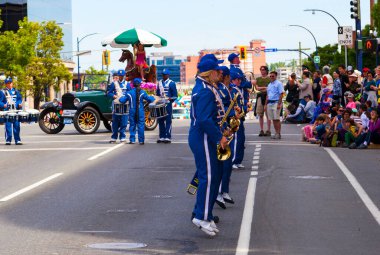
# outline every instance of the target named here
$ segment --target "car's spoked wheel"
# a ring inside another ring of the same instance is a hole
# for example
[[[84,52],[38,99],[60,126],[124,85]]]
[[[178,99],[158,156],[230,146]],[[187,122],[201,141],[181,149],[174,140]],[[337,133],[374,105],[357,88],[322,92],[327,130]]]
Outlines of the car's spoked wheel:
[[[64,127],[64,125],[61,121],[59,116],[55,110],[56,109],[45,109],[45,110],[41,112],[39,120],[39,125],[42,131],[43,130],[45,133],[50,134],[56,134],[60,132]]]
[[[156,118],[155,118],[150,115],[150,113],[149,109],[145,108],[145,129],[148,130],[154,130],[156,127],[158,123]]]
[[[94,133],[99,127],[100,123],[100,119],[99,115],[96,110],[90,107],[86,107],[86,108],[79,112],[75,118],[74,121],[75,128],[80,132],[86,134]]]

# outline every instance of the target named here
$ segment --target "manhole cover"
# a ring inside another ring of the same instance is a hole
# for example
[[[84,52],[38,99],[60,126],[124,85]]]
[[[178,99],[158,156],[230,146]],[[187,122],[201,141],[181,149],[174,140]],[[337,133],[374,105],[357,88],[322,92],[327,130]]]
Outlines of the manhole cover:
[[[143,243],[97,243],[93,244],[87,245],[87,247],[95,249],[114,250],[126,250],[131,249],[142,248],[147,247],[147,245]]]

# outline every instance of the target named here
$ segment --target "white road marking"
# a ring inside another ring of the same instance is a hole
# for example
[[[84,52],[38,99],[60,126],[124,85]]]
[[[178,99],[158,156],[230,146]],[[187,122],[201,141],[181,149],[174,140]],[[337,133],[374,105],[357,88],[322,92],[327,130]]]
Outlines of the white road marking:
[[[0,202],[5,202],[18,196],[22,194],[40,186],[45,183],[50,181],[62,175],[64,173],[57,173],[44,179],[31,185],[24,188],[9,195],[0,199]]]
[[[257,148],[256,147],[255,152],[260,152],[261,150],[261,148]]]
[[[36,144],[45,143],[72,143],[89,142],[104,142],[104,144],[108,144],[109,142],[109,140],[59,140],[61,141],[56,140],[40,141],[25,141],[23,138],[23,142],[26,144],[33,144],[38,143]]]
[[[77,231],[80,233],[113,233],[116,231],[97,231],[93,230],[95,231]]]
[[[261,148],[261,144],[257,144],[256,147],[257,148]]]
[[[259,156],[260,154],[260,152],[256,151],[258,152],[254,152],[254,156]]]
[[[119,148],[124,145],[124,143],[120,143],[122,144],[119,144],[110,148],[109,148],[106,150],[89,158],[88,159],[88,160],[92,161],[90,160],[94,160],[107,154]]]
[[[255,160],[259,160],[260,158],[260,156],[254,156],[253,159]]]
[[[256,189],[257,178],[253,177],[251,177],[249,181],[246,197],[243,215],[239,236],[238,242],[235,255],[244,255],[248,254],[249,250],[251,235],[251,230],[253,218],[254,208],[255,193]]]
[[[259,164],[259,160],[253,160],[252,163],[253,165],[258,164]]]
[[[35,151],[68,151],[85,150],[101,150],[109,148],[110,147],[95,147],[77,148],[57,148],[53,147],[51,148],[39,148],[21,149],[0,149],[0,152],[16,152]]]
[[[257,165],[253,165],[255,166],[252,166],[252,170],[258,170],[258,166]]]
[[[348,180],[361,199],[365,205],[380,226],[380,212],[378,208],[365,191],[357,180],[356,178],[339,158],[332,150],[328,148],[324,148],[335,162],[341,170]]]
[[[251,176],[257,176],[258,174],[258,172],[256,171],[252,171],[251,174]]]

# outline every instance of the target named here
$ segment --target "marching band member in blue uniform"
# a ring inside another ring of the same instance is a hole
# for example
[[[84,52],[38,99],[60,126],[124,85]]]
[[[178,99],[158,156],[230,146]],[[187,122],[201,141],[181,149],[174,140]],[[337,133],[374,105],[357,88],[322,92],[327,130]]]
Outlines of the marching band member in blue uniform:
[[[170,73],[168,69],[164,69],[162,72],[163,79],[159,81],[158,87],[156,92],[157,96],[160,96],[169,100],[169,102],[166,106],[167,114],[169,114],[165,117],[158,119],[159,129],[159,138],[156,143],[171,143],[172,121],[172,103],[177,99],[178,95],[176,85],[176,83],[169,78]]]
[[[189,132],[189,145],[194,155],[199,183],[197,192],[196,203],[194,210],[195,216],[192,221],[194,224],[207,234],[214,237],[219,231],[214,223],[212,211],[218,192],[219,185],[221,177],[221,170],[218,165],[217,152],[217,143],[225,148],[227,144],[227,139],[223,136],[218,123],[218,115],[220,104],[218,104],[219,95],[216,89],[216,82],[218,82],[218,71],[220,68],[217,61],[202,58],[198,66],[199,74],[196,79],[196,83],[192,92],[191,111],[191,126]]]
[[[135,78],[133,81],[134,88],[130,91],[126,93],[127,94],[119,99],[120,103],[126,103],[128,100],[130,104],[129,120],[130,122],[130,129],[129,127],[130,135],[130,140],[129,144],[134,144],[136,140],[135,135],[136,137],[136,127],[137,125],[139,145],[144,145],[144,134],[145,124],[144,99],[150,103],[156,99],[152,96],[150,96],[143,90],[141,90],[140,86],[143,81],[139,78]]]
[[[241,77],[241,88],[250,89],[252,88],[252,83],[246,79],[246,78],[243,71],[242,71],[240,67],[240,63],[239,54],[235,53],[231,53],[228,57],[228,61],[231,63],[230,66],[230,72],[233,73],[238,73]]]
[[[6,110],[20,110],[22,107],[22,97],[19,91],[14,88],[13,87],[13,82],[12,78],[7,78],[5,81],[6,87],[3,91],[4,95],[6,99],[6,104],[2,107]],[[12,140],[12,130],[14,137],[16,146],[17,145],[22,145],[21,139],[20,136],[20,122],[16,119],[13,123],[11,122],[6,122],[5,125],[5,135],[6,145],[10,145]]]
[[[129,106],[121,105],[117,102],[117,98],[121,96],[119,90],[119,96],[118,93],[118,85],[122,93],[123,94],[131,90],[129,83],[124,80],[125,72],[122,68],[115,73],[113,75],[114,81],[108,86],[107,93],[107,97],[114,99],[112,106],[113,110],[112,117],[112,133],[110,143],[115,143],[119,135],[120,142],[126,142],[126,128],[128,124],[128,114],[124,112]],[[117,81],[119,85],[115,84]]]
[[[232,142],[231,150],[232,154],[233,169],[243,168],[245,167],[241,164],[243,160],[244,156],[245,131],[244,122],[244,117],[240,119],[240,125],[238,130],[235,134],[234,138]],[[242,80],[241,74],[232,71],[230,75],[231,79],[231,85],[232,89],[231,94],[232,99],[238,93],[237,102],[237,106],[241,109],[246,113],[248,109],[247,102],[244,97],[244,89],[240,87]]]
[[[229,195],[229,186],[230,178],[232,171],[232,156],[226,160],[222,162],[222,166],[223,170],[222,179],[219,189],[219,193],[217,197],[216,202],[221,208],[226,209],[225,202],[234,203],[233,199]],[[224,112],[226,112],[232,101],[232,98],[229,89],[230,79],[230,71],[228,67],[222,66],[221,80],[218,84],[218,91],[222,100],[224,107]],[[228,119],[236,115],[233,107],[228,116]]]

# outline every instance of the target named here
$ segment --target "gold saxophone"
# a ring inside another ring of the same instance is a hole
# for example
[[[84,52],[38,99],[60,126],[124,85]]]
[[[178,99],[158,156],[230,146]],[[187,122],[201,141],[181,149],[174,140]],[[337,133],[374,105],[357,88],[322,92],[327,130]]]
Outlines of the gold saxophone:
[[[229,131],[234,131],[232,130],[236,129],[236,125],[237,123],[235,118],[231,118],[230,123],[229,121],[230,126],[231,127],[223,132],[223,136],[227,137],[228,142],[225,148],[223,149],[219,143],[217,146],[217,156],[218,160],[223,161],[227,160],[231,155],[231,150],[229,145],[232,140],[234,135],[233,134],[229,135]],[[239,94],[236,94],[230,104],[222,120],[221,119],[220,128],[222,129],[224,124],[226,123],[228,116],[231,111],[236,103],[238,95]],[[240,120],[237,120],[239,123],[240,125]]]

